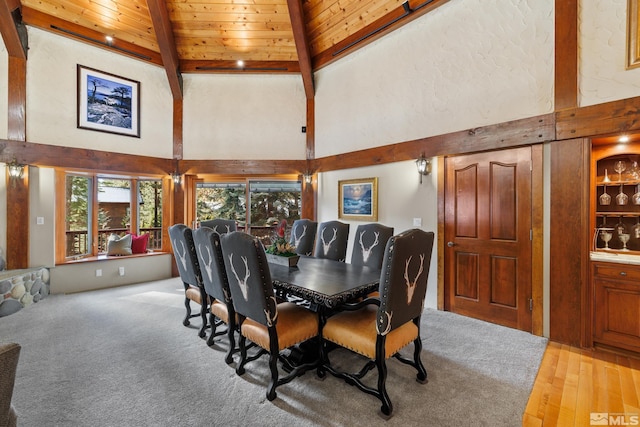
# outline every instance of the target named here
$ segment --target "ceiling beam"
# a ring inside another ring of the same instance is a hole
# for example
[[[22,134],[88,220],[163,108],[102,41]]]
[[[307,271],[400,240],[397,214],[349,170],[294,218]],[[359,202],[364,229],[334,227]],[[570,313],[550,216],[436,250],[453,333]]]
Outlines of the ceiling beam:
[[[147,3],[150,15],[152,21],[164,67],[165,68],[174,100],[182,99],[183,94],[182,81],[182,77],[179,70],[179,58],[174,38],[172,27],[165,0],[147,0]]]
[[[288,7],[297,53],[299,63],[304,87],[307,100],[314,99],[315,92],[310,50],[306,30],[302,6],[302,0],[287,0]]]
[[[0,1],[0,31],[9,56],[21,59],[26,61],[28,48],[27,37],[27,32],[21,18],[20,5],[18,1],[10,0],[6,1]]]

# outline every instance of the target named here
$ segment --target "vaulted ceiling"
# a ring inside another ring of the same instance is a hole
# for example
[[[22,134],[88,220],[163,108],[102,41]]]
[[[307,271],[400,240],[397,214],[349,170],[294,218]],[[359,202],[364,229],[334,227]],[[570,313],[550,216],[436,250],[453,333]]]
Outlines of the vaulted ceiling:
[[[313,72],[443,4],[449,0],[0,0],[0,30],[10,55],[24,24],[49,31],[164,67],[175,98],[181,98],[181,73],[301,73],[307,97],[312,98],[314,93]]]

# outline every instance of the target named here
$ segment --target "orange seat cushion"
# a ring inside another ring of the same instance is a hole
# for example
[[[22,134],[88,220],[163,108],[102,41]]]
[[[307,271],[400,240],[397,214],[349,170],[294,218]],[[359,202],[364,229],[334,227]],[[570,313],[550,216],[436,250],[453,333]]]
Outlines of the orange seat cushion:
[[[228,310],[226,304],[217,300],[213,300],[213,301],[210,307],[210,310],[213,315],[220,319],[225,323],[228,324],[229,319],[229,315]]]
[[[362,309],[355,311],[339,313],[329,318],[323,328],[323,338],[366,357],[370,359],[375,359],[375,350],[377,335],[376,324],[377,306],[367,306]],[[417,338],[419,333],[418,327],[410,321],[386,334],[385,349],[385,360]]]
[[[318,315],[302,307],[290,302],[285,302],[277,305],[278,314],[277,318],[276,327],[278,338],[279,349],[280,351],[299,343],[305,341],[318,335]],[[266,350],[270,349],[269,333],[267,327],[251,319],[247,318],[243,323],[241,327],[241,333],[248,339]]]
[[[201,305],[202,305],[202,300],[200,291],[197,287],[190,285],[185,291],[185,295],[187,299],[191,300]]]

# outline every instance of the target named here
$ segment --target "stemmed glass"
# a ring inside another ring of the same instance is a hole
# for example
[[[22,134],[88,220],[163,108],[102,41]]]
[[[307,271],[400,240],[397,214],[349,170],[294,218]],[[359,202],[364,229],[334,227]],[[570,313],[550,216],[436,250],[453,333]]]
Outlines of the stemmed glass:
[[[604,186],[604,191],[602,195],[600,195],[599,200],[600,205],[607,206],[605,205],[610,205],[611,201],[611,197],[607,192],[607,188],[605,184]]]
[[[627,244],[630,238],[630,235],[626,233],[623,233],[618,235],[618,237],[623,244],[623,248],[620,250],[624,251],[628,251]]]
[[[609,249],[609,245],[608,244],[609,242],[612,238],[612,233],[609,231],[602,229],[604,230],[600,230],[600,238],[604,241],[605,245],[603,249]]]
[[[617,161],[614,165],[614,171],[618,172],[619,176],[619,181],[622,181],[621,174],[626,169],[626,165],[625,162],[620,160],[621,161]]]
[[[640,239],[640,217],[637,217],[637,223],[633,226],[632,230],[633,236],[635,239]]]
[[[640,185],[639,183],[636,187],[636,192],[632,197],[632,201],[634,205],[640,205]]]
[[[616,203],[619,205],[626,205],[628,202],[628,197],[623,191],[623,184],[620,184],[620,191],[618,195],[616,197]]]

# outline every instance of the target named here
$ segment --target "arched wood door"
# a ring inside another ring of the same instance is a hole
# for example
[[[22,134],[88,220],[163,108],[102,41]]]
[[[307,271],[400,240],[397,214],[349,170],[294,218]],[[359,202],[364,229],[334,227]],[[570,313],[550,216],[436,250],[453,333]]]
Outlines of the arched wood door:
[[[445,309],[464,315],[531,332],[532,326],[531,305],[531,267],[532,263],[531,220],[531,148],[525,147],[514,149],[453,157],[445,159]]]

